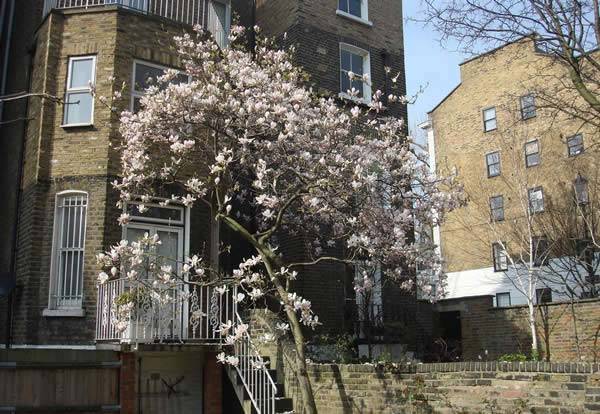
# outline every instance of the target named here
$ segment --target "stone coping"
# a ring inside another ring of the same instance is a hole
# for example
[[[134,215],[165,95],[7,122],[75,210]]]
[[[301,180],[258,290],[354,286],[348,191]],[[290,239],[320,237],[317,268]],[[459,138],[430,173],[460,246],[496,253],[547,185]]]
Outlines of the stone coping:
[[[383,370],[398,373],[430,373],[453,372],[520,372],[543,373],[575,373],[592,374],[600,372],[600,363],[554,362],[539,362],[535,361],[519,362],[477,361],[479,362],[422,363],[402,363],[382,365],[370,364],[309,364],[309,371],[318,372],[336,371],[361,372],[373,372]]]

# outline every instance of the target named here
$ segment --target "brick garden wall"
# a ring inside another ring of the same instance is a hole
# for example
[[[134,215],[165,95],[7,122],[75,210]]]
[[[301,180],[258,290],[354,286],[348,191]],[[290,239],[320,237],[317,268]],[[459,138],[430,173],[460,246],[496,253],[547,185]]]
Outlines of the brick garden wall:
[[[478,360],[479,356],[485,357],[485,350],[489,351],[487,358],[493,359],[502,354],[520,352],[529,353],[531,337],[527,321],[527,306],[517,306],[502,308],[493,307],[492,296],[477,297],[443,301],[436,305],[438,311],[460,310],[461,314],[463,360]],[[600,331],[600,299],[578,301],[573,306],[575,318],[569,303],[553,303],[536,308],[536,318],[540,348],[543,355],[549,353],[551,361],[580,361],[598,362],[600,347],[599,339]],[[574,322],[575,319],[581,352],[578,356]]]
[[[579,413],[600,411],[600,376],[597,364],[549,364],[542,366],[519,364],[450,363],[446,364],[429,364],[386,369],[370,365],[310,365],[309,371],[314,389],[319,412],[331,414],[420,412],[425,413],[484,413],[500,412],[509,413],[522,412],[545,413]]]

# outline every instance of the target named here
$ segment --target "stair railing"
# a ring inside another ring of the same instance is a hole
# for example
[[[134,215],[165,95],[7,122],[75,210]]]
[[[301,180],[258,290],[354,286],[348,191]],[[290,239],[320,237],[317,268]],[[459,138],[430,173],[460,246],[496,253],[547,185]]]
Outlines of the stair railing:
[[[263,359],[252,343],[249,333],[245,332],[241,340],[237,341],[235,345],[235,355],[239,360],[235,368],[247,392],[252,403],[258,414],[275,414],[277,387],[265,364]],[[243,324],[243,320],[236,311],[237,324]]]

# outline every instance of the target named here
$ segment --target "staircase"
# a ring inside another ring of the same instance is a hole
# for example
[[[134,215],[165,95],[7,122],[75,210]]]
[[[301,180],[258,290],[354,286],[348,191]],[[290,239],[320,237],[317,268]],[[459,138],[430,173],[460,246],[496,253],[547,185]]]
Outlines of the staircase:
[[[244,414],[276,414],[291,413],[293,409],[293,399],[285,397],[283,384],[277,382],[277,371],[270,368],[270,358],[261,356],[257,349],[252,343],[250,335],[247,331],[241,340],[235,343],[235,355],[240,360],[237,366],[228,366],[226,370],[243,410]],[[242,324],[243,320],[236,311],[236,324]]]

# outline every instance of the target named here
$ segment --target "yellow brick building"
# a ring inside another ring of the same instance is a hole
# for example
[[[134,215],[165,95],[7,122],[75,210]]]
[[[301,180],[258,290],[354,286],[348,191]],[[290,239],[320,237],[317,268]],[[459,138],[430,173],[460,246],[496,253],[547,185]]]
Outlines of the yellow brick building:
[[[548,223],[554,220],[551,211],[566,211],[577,176],[591,184],[596,183],[597,130],[558,108],[552,107],[544,97],[557,96],[581,105],[580,98],[571,91],[566,68],[538,48],[534,39],[524,38],[464,62],[460,65],[461,83],[429,113],[429,121],[420,126],[427,131],[432,164],[438,173],[446,174],[455,170],[468,198],[467,205],[452,213],[442,227],[434,230],[434,237],[439,244],[448,275],[447,298],[494,294],[498,306],[522,304],[525,300],[508,271],[511,257],[524,258],[529,234],[533,240],[558,237]]]

